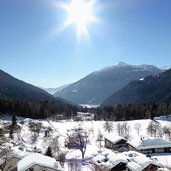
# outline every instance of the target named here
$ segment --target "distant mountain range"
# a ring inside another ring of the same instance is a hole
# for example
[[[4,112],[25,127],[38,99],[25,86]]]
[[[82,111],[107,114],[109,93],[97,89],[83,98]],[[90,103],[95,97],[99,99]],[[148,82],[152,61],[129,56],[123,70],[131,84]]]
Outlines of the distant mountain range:
[[[150,75],[155,75],[161,73],[165,69],[161,69],[152,65],[138,65],[140,66],[131,65],[121,62],[116,65],[102,69],[102,70],[94,72],[90,74],[78,81],[55,93],[54,96],[57,97],[61,97],[75,103],[82,104],[100,104],[108,97],[113,93],[116,92],[125,86],[130,82],[134,80],[140,79]]]
[[[171,69],[168,70],[155,76],[148,76],[141,80],[132,81],[126,86],[124,88],[113,94],[103,102],[102,106],[115,106],[119,104],[123,105],[131,103],[134,104],[143,104],[141,103],[148,104],[158,104],[163,102],[168,103],[170,103],[171,101]]]
[[[7,73],[1,70],[0,71],[0,98],[17,99],[32,101],[46,101],[53,102],[59,104],[73,104],[61,98],[56,98],[45,91],[39,88],[20,80],[15,78]]]
[[[60,91],[70,85],[72,84],[67,84],[62,86],[61,86],[57,88],[40,88],[42,89],[49,93],[49,94],[53,94],[52,95],[59,91]]]

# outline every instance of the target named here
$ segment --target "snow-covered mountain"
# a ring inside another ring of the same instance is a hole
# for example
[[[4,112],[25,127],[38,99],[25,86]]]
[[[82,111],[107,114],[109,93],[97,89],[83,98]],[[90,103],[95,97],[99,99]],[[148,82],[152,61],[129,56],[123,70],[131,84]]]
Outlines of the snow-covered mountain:
[[[119,104],[123,105],[127,105],[131,103],[134,104],[153,104],[166,103],[170,103],[171,101],[171,69],[169,70],[168,70],[155,76],[148,76],[143,79],[141,79],[134,81],[131,82],[123,88],[117,92],[114,93],[110,96],[103,102],[102,106],[115,106]]]
[[[58,92],[53,95],[56,97],[61,97],[76,103],[81,104],[100,104],[108,97],[113,93],[117,91],[125,86],[131,81],[143,78],[149,75],[155,75],[163,71],[163,69],[161,69],[152,65],[130,65],[123,62],[121,62],[117,64],[109,67],[104,68],[98,71],[96,71],[90,74],[78,81],[70,85]]]

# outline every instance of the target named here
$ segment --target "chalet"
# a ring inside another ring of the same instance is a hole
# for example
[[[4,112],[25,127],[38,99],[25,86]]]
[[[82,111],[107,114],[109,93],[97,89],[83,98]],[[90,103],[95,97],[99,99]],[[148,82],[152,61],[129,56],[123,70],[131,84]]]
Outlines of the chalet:
[[[37,153],[33,153],[35,154],[31,154],[26,156],[18,162],[17,167],[17,171],[62,171],[65,169],[62,169],[61,165],[53,158]]]
[[[156,138],[150,137],[152,138],[142,138],[138,140],[136,140],[128,141],[128,147],[129,151],[136,151],[144,154],[155,153],[171,152],[171,142],[168,141],[164,139],[160,138]]]
[[[144,155],[144,154],[132,151],[127,152],[124,154],[127,154],[127,158],[129,162],[127,164],[128,171],[157,171],[158,169],[159,168],[163,166],[160,164],[159,163],[156,159],[150,157],[146,157],[146,155]],[[133,155],[130,155],[131,154]]]
[[[104,152],[98,155],[92,159],[93,164],[94,162],[95,167],[95,171],[127,171],[126,165],[128,162],[126,158],[122,155],[121,154],[117,154],[111,151],[107,151],[109,152]]]
[[[95,166],[95,171],[157,171],[158,169],[158,168],[162,167],[156,160],[145,156],[146,155],[136,152],[131,152],[119,153],[115,153],[109,150],[102,153],[93,158],[92,160]],[[129,155],[133,153],[134,155]]]
[[[143,161],[141,157],[141,161],[143,162],[139,162],[139,163],[133,160],[134,161],[129,161],[126,166],[127,167],[127,171],[157,171],[159,167],[160,168],[161,166],[160,165],[154,162],[149,160],[150,161]]]
[[[127,145],[127,140],[122,137],[119,136],[109,135],[105,137],[105,147],[109,149],[116,150],[117,150],[122,147],[125,147],[126,149]]]

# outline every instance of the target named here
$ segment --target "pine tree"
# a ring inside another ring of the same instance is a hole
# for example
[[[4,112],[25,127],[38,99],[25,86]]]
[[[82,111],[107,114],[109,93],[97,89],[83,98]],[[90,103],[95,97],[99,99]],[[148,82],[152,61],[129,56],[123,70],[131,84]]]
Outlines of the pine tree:
[[[13,139],[14,138],[13,133],[13,128],[15,128],[11,125],[10,127],[9,138]]]
[[[14,113],[12,116],[12,121],[11,119],[12,125],[12,127],[15,127],[16,126],[17,118],[16,120],[16,115]]]
[[[16,116],[17,115],[13,114],[11,119],[11,123],[9,135],[10,138],[13,139],[13,135],[14,129],[16,125],[17,119],[16,120]]]
[[[45,154],[47,156],[52,157],[53,153],[52,154],[52,149],[49,145]]]

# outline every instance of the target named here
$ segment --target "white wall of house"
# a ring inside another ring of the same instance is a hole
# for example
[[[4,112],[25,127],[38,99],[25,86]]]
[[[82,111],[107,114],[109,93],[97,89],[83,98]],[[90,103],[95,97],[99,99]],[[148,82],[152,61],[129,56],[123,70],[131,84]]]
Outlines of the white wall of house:
[[[145,149],[138,151],[142,153],[144,154],[153,153],[153,150],[151,149]]]
[[[154,152],[159,153],[163,153],[165,151],[164,148],[159,148],[154,150],[156,151]]]

